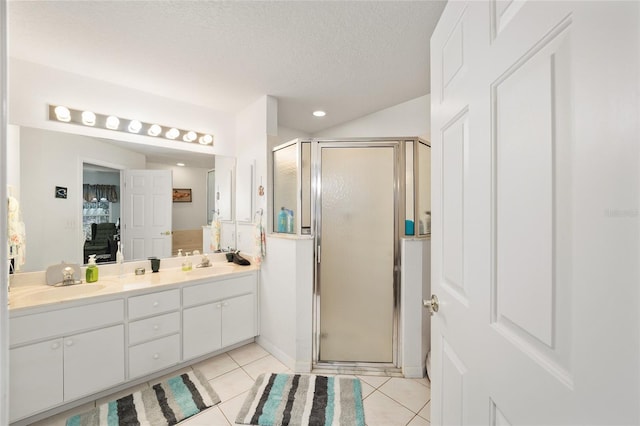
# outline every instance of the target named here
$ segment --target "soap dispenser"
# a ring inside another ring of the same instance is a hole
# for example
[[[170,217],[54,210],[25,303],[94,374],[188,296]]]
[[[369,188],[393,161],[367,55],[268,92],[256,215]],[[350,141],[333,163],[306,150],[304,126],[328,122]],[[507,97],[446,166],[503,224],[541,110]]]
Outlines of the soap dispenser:
[[[89,283],[93,283],[98,281],[99,271],[96,262],[96,256],[94,253],[93,255],[89,255],[88,265],[86,271],[86,282]]]

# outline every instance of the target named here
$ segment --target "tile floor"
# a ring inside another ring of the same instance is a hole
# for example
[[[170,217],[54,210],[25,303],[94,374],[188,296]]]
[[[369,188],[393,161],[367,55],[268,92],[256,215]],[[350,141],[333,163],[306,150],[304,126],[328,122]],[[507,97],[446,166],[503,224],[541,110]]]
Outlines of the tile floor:
[[[204,374],[220,397],[221,403],[181,423],[180,426],[225,426],[234,425],[235,417],[255,379],[259,374],[273,372],[290,372],[287,367],[254,342],[226,353],[206,360],[194,365]],[[406,379],[394,377],[366,376],[358,376],[362,383],[366,424],[370,426],[418,426],[430,424],[430,385],[427,379]],[[63,426],[69,416],[88,410],[98,404],[113,400],[130,393],[141,387],[149,386],[149,382],[109,396],[35,423],[38,426]],[[180,372],[174,372],[167,376],[174,376]],[[152,383],[165,379],[160,377]]]

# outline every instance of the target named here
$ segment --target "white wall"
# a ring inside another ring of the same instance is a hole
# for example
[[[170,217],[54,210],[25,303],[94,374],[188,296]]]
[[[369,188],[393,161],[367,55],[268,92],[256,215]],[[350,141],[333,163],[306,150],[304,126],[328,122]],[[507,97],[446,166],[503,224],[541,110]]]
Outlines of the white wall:
[[[245,170],[248,164],[254,164],[254,173],[251,198],[254,202],[251,211],[252,222],[255,216],[255,212],[262,208],[265,227],[267,222],[267,199],[269,195],[267,156],[269,135],[277,133],[277,100],[270,96],[263,96],[236,115],[236,138],[237,142],[236,151],[238,170]],[[248,254],[254,254],[255,250],[254,239],[255,226],[250,222],[237,222],[237,248]],[[257,189],[260,184],[264,187],[264,195],[259,197]],[[237,193],[237,197],[247,195]]]
[[[21,207],[26,229],[26,262],[22,271],[42,270],[51,265],[61,261],[82,262],[83,237],[81,232],[82,208],[82,162],[131,168],[145,168],[145,157],[140,154],[83,136],[29,128],[21,128],[20,156],[21,168]],[[68,199],[59,199],[54,197],[55,186],[68,187]]]
[[[172,203],[172,230],[189,230],[198,229],[207,224],[207,194],[206,190],[207,184],[207,173],[209,169],[192,167],[181,167],[155,163],[147,163],[147,169],[166,170],[171,170],[172,174],[173,188],[192,188],[192,203]]]
[[[7,159],[6,163],[7,171],[7,185],[11,186],[13,194],[9,194],[19,200],[20,184],[20,127],[11,125],[7,129]]]
[[[297,138],[311,138],[311,134],[303,131],[283,126],[278,126],[277,131],[277,143],[272,146],[268,146],[270,151],[276,146],[280,144],[285,143]]]
[[[358,137],[386,137],[409,136],[420,136],[430,141],[430,95],[425,95],[382,110],[334,127],[317,132],[313,134],[313,138]]]
[[[430,298],[430,240],[424,239],[403,239],[401,244],[402,258],[401,283],[401,309],[400,314],[401,328],[400,351],[402,358],[403,373],[405,377],[414,378],[423,377],[425,369],[425,359],[430,346],[430,315],[423,306],[422,300]]]
[[[312,354],[313,253],[313,238],[299,239],[269,235],[267,239],[267,255],[261,269],[260,304],[260,334],[258,342],[288,367],[297,372],[309,372],[311,368]]]
[[[9,70],[11,77],[9,81],[9,123],[18,125],[55,130],[139,143],[172,147],[179,143],[182,149],[197,152],[235,156],[235,116],[230,113],[225,113],[143,92],[135,89],[116,85],[102,81],[24,61],[10,57]],[[202,132],[210,132],[214,137],[214,144],[213,148],[195,144],[189,144],[142,136],[50,121],[46,118],[48,114],[47,104],[60,104],[79,109],[89,109],[99,113],[117,115],[124,118],[136,118],[145,122],[152,122]]]

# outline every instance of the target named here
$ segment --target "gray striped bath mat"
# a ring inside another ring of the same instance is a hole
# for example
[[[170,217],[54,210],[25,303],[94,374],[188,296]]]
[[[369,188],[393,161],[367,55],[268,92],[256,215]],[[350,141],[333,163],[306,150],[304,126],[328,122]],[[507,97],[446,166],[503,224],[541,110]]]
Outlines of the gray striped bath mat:
[[[101,405],[85,413],[73,416],[67,419],[66,426],[113,426],[124,425],[129,426],[148,425],[152,426],[173,425],[219,403],[220,399],[203,375],[199,371],[195,370],[168,379],[154,385],[147,389],[135,392],[122,398]]]
[[[360,379],[340,377],[330,377],[310,375],[268,374],[261,374],[247,396],[243,405],[236,419],[236,423],[253,425],[274,426],[298,425],[323,426],[339,425],[346,426],[364,426],[364,414]]]

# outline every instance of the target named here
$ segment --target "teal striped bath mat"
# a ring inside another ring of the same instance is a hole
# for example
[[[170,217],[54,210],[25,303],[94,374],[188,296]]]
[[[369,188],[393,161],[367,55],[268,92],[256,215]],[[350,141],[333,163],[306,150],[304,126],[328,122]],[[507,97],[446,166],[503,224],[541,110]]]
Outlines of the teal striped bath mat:
[[[309,375],[271,374],[264,374],[259,376],[246,398],[244,403],[236,419],[236,423],[251,425],[274,426],[298,425],[323,426],[340,425],[347,426],[364,426],[364,414],[360,379]]]
[[[167,425],[173,425],[219,403],[220,399],[204,377],[199,371],[195,370],[190,372],[170,378],[145,389],[99,406],[85,413],[70,417],[66,422],[66,426],[112,426],[125,425],[129,426],[148,425],[156,426]]]

